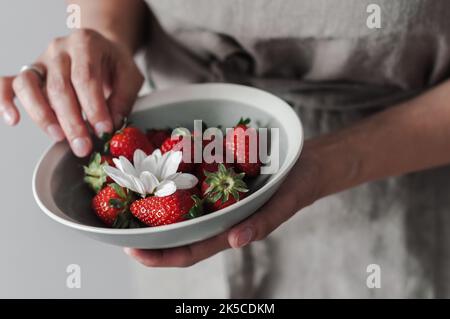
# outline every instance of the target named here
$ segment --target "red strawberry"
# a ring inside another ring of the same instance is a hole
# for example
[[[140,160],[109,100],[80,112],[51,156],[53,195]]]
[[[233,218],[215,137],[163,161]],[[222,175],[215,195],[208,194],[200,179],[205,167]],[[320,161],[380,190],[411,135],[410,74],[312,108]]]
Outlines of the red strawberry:
[[[245,120],[241,118],[239,122],[234,128],[233,130],[229,132],[226,141],[226,148],[234,154],[235,166],[238,171],[244,172],[246,176],[253,177],[258,176],[260,173],[261,163],[258,157],[259,139],[257,131],[253,128],[247,127],[251,119],[245,119]],[[250,136],[256,136],[256,162],[251,163],[250,152]]]
[[[113,157],[110,155],[101,155],[101,162],[106,164],[107,163],[109,165],[114,167],[115,165],[113,161]]]
[[[232,167],[232,165],[227,163],[218,162],[214,162],[210,163],[203,162],[201,163],[196,165],[196,172],[195,174],[199,181],[199,184],[203,183],[206,177],[204,172],[208,172],[213,173],[217,172],[219,168],[219,164],[223,164],[226,168],[228,168]]]
[[[197,197],[192,195],[189,190],[177,190],[176,192],[170,195],[163,197],[152,196],[133,202],[130,208],[131,213],[142,222],[149,226],[157,226],[171,224],[199,216],[202,214],[202,201]]]
[[[203,197],[202,196],[199,185],[198,183],[196,186],[190,189],[187,190],[191,193],[191,195],[199,197]]]
[[[183,146],[183,142],[182,141],[185,136],[179,134],[179,136],[170,137],[165,140],[161,146],[161,151],[163,154],[167,152],[172,150],[175,151],[182,151]],[[184,172],[185,173],[189,173],[193,171],[194,169],[194,144],[192,140],[191,141],[191,158],[190,163],[188,163],[183,160],[181,162],[179,166],[178,171]],[[191,138],[187,136],[185,137],[187,138]]]
[[[111,155],[100,155],[100,153],[94,153],[92,156],[90,161],[88,165],[84,167],[84,171],[85,175],[84,180],[96,193],[103,187],[105,183],[111,183],[112,181],[107,175],[102,168],[106,165],[114,166]]]
[[[171,134],[169,130],[157,129],[149,129],[151,130],[147,130],[146,135],[149,141],[151,142],[155,149],[157,148],[161,148],[161,146],[166,139],[170,138]]]
[[[132,161],[135,150],[140,149],[148,155],[152,153],[154,149],[153,145],[149,141],[144,133],[143,133],[138,129],[134,127],[125,127],[114,134],[109,143],[109,149],[112,156],[116,157],[123,156]]]
[[[91,204],[92,208],[96,214],[106,225],[118,228],[129,228],[124,226],[124,220],[133,216],[125,216],[128,209],[129,204],[131,200],[131,196],[126,189],[122,188],[116,184],[110,184],[99,191],[97,195],[93,198]],[[123,218],[119,218],[118,219],[119,215],[124,215]],[[125,226],[129,226],[128,224]]]
[[[223,163],[226,168],[233,167],[233,164],[225,163],[226,159],[226,153],[225,146],[226,142],[224,138],[223,142],[223,146],[222,153],[219,157],[219,159],[214,158],[215,153],[212,152],[210,159],[206,158],[204,153],[204,158],[202,158],[202,162],[196,164],[196,169],[195,174],[199,181],[200,186],[205,178],[204,172],[218,172],[219,163]],[[207,144],[213,143],[214,139],[210,140],[203,140],[203,151],[209,145]],[[209,150],[214,151],[212,149]]]
[[[223,164],[219,164],[219,170],[215,173],[210,173],[206,172],[206,178],[202,184],[202,193],[209,207],[214,211],[227,207],[235,203],[244,197],[248,191],[247,186],[243,180],[245,173],[236,174],[232,168],[226,168]]]

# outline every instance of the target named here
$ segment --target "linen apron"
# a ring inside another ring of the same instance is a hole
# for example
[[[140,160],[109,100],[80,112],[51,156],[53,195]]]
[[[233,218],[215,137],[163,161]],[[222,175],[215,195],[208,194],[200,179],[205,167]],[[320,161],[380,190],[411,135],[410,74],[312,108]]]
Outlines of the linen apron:
[[[157,89],[192,82],[233,82],[258,87],[276,94],[290,103],[302,119],[307,138],[338,129],[382,109],[411,98],[447,79],[450,73],[450,0],[340,0],[257,0],[147,0],[154,15],[149,27],[149,40],[146,49],[148,71]],[[361,298],[394,297],[450,297],[450,195],[450,170],[446,167],[370,183],[322,199],[298,213],[266,239],[239,250],[229,250],[187,270],[141,270],[141,287],[145,296],[302,298],[306,297]],[[382,288],[369,288],[366,282],[368,276],[367,267],[372,264],[380,265]],[[367,6],[374,2],[380,6],[381,28],[369,28]]]

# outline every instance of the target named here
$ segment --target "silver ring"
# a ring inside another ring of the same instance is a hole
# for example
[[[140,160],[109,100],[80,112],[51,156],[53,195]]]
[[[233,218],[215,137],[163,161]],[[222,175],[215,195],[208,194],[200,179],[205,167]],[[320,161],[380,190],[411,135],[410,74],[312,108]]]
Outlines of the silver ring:
[[[42,84],[43,83],[45,82],[46,73],[44,68],[36,64],[28,64],[23,66],[22,66],[20,70],[20,73],[25,73],[23,72],[31,71],[35,73],[38,77]]]

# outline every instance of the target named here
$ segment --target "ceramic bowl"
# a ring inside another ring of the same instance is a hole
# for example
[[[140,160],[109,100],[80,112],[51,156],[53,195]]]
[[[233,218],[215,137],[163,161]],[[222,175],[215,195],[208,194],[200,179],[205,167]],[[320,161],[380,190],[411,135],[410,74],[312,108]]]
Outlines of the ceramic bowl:
[[[269,128],[278,128],[278,137],[272,134],[270,142],[273,149],[279,148],[279,169],[273,174],[263,176],[252,183],[252,193],[244,199],[227,208],[198,218],[169,225],[135,229],[113,229],[104,227],[91,210],[90,205],[92,194],[83,182],[82,165],[86,164],[86,159],[78,159],[71,152],[67,143],[63,142],[52,145],[44,154],[36,166],[33,178],[33,194],[40,208],[51,218],[61,225],[74,229],[96,240],[115,245],[130,247],[154,249],[180,246],[203,240],[221,233],[254,213],[272,196],[298,159],[303,145],[303,132],[301,122],[297,115],[287,103],[273,95],[257,89],[239,85],[225,84],[194,84],[158,91],[138,99],[131,117],[132,124],[142,128],[158,128],[180,126],[191,128],[195,119],[201,119],[211,126],[231,127],[242,117],[250,117],[252,121]]]

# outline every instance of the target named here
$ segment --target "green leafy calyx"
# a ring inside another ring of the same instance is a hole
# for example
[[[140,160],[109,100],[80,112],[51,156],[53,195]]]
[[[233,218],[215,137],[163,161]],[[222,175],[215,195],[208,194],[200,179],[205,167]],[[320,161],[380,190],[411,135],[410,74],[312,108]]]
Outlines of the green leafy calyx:
[[[240,194],[243,193],[248,192],[247,186],[243,179],[246,173],[237,173],[231,168],[226,168],[223,164],[219,164],[218,171],[214,173],[203,171],[206,177],[205,181],[208,186],[205,192],[206,198],[212,202],[216,202],[220,200],[223,203],[229,200],[231,195],[236,201],[239,201]]]

